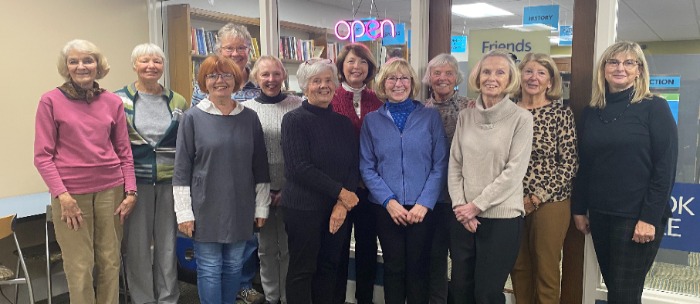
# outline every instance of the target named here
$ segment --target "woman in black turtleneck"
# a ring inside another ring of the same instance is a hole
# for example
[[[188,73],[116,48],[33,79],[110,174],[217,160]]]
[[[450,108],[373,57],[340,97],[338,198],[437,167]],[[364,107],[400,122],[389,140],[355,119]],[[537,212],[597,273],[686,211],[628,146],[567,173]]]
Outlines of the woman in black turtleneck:
[[[261,90],[261,95],[254,99],[246,102],[245,106],[257,112],[262,125],[267,151],[271,182],[270,192],[271,202],[269,206],[256,206],[256,225],[260,228],[258,253],[260,260],[260,269],[261,281],[266,300],[270,303],[286,303],[285,280],[289,263],[289,252],[287,242],[287,235],[279,206],[285,181],[284,174],[284,161],[281,145],[281,124],[283,116],[288,112],[299,107],[302,102],[302,98],[292,95],[287,95],[281,92],[283,80],[288,76],[281,60],[271,56],[262,56],[255,64],[251,72],[251,79]]]
[[[649,270],[656,256],[670,212],[669,198],[675,179],[678,144],[677,127],[667,102],[649,92],[649,74],[643,52],[637,43],[623,41],[614,44],[607,48],[599,60],[592,100],[585,110],[579,149],[580,163],[579,172],[575,183],[572,208],[577,229],[584,233],[591,233],[599,265],[608,290],[608,303],[640,303],[646,274]]]

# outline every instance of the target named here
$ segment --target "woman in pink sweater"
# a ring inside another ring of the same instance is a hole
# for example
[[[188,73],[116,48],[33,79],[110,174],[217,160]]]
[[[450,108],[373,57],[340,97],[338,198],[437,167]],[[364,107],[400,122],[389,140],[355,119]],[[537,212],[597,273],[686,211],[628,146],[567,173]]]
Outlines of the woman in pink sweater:
[[[37,110],[35,128],[34,163],[52,195],[52,210],[57,240],[62,250],[71,303],[118,303],[120,248],[123,221],[133,208],[137,198],[132,154],[129,141],[123,104],[118,96],[101,88],[95,80],[103,78],[109,71],[107,60],[93,43],[83,40],[72,40],[65,45],[60,54],[57,71],[67,80],[63,85],[42,95]],[[93,268],[98,273],[93,290]]]

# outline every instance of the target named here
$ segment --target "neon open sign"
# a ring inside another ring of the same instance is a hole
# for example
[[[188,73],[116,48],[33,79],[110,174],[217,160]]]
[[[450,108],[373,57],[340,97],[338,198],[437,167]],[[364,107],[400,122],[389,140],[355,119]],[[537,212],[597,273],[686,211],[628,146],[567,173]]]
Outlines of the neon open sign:
[[[350,40],[351,42],[360,41],[377,40],[375,39],[382,38],[386,35],[390,35],[392,38],[396,36],[395,23],[388,19],[370,19],[368,20],[341,20],[336,23],[335,28],[335,35],[340,40]],[[341,34],[341,29],[344,28],[346,33],[345,35]],[[384,30],[388,28],[388,32]]]

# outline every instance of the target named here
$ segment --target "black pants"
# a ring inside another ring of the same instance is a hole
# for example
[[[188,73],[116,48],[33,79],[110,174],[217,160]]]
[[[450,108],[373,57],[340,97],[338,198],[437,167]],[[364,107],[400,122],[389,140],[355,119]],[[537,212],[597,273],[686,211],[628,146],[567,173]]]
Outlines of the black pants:
[[[345,285],[337,282],[347,282],[347,277],[339,277],[339,268],[343,267],[347,269],[347,265],[342,262],[342,251],[346,248],[349,241],[346,234],[349,227],[347,219],[336,234],[330,234],[329,229],[330,211],[305,211],[287,208],[283,208],[283,216],[288,236],[288,244],[290,259],[286,282],[287,304],[313,304],[334,303],[340,298],[345,299]]]
[[[430,304],[443,304],[447,303],[448,289],[448,279],[447,275],[448,267],[448,258],[450,222],[455,216],[452,210],[450,201],[442,203],[437,203],[433,210],[435,225],[432,241],[430,257]]]
[[[366,188],[358,188],[356,194],[359,199],[359,204],[348,213],[348,221],[351,227],[354,223],[355,250],[355,262],[356,284],[355,297],[358,304],[369,304],[373,303],[373,297],[376,274],[377,262],[377,242],[376,221],[372,206],[375,205],[368,200],[369,192]],[[348,248],[344,249],[343,254],[343,260],[346,265],[349,260],[349,241]],[[340,269],[340,277],[347,277],[348,267]],[[345,299],[333,304],[343,304]],[[348,229],[348,238],[352,230]]]
[[[647,243],[637,243],[632,240],[636,224],[638,220],[603,214],[591,211],[590,216],[590,225],[592,238],[599,266],[608,291],[608,304],[637,304],[641,303],[641,298],[644,287],[645,278],[653,263],[663,237],[664,227],[656,227],[654,241]]]
[[[452,263],[452,273],[450,290],[455,303],[464,304],[505,304],[503,289],[508,276],[514,265],[519,251],[521,233],[524,221],[522,217],[506,219],[477,218],[481,223],[475,233],[470,233],[454,216],[451,220],[450,240]]]
[[[421,223],[406,226],[396,225],[391,218],[388,211],[383,207],[375,204],[373,208],[377,219],[377,232],[382,246],[384,265],[384,286],[385,304],[427,304],[429,297],[429,281],[430,239],[433,235],[434,221],[432,211],[428,212]],[[414,206],[406,206],[407,211]]]

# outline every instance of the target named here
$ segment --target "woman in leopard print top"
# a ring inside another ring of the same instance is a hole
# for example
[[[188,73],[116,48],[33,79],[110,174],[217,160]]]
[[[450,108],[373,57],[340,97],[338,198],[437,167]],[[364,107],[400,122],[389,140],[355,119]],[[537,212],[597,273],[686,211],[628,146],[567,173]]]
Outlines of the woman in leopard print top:
[[[560,102],[561,92],[561,82],[556,65],[548,55],[528,53],[519,65],[521,72],[521,91],[516,98],[519,106],[530,111],[534,118],[532,154],[524,181],[524,205],[526,217],[518,258],[511,274],[516,299],[516,303],[559,303],[560,285],[560,272],[559,265],[563,243],[570,221],[570,212],[571,182],[578,168],[576,135],[572,110]]]

